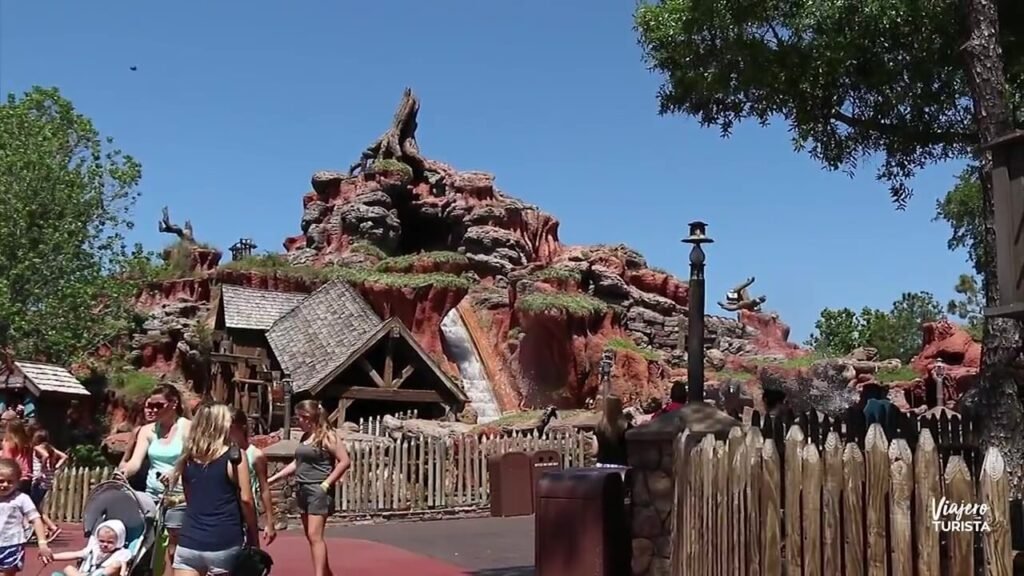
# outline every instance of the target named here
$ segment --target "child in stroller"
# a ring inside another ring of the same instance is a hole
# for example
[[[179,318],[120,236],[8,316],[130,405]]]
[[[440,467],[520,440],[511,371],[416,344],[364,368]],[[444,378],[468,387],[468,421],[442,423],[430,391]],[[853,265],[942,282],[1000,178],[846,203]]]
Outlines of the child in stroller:
[[[96,486],[87,499],[83,521],[85,534],[89,537],[89,542],[85,549],[56,555],[57,559],[67,560],[82,559],[80,566],[67,568],[62,572],[54,572],[52,576],[98,576],[102,575],[119,576],[151,576],[150,566],[156,531],[155,511],[145,503],[123,479],[116,477]],[[106,528],[112,529],[116,535],[113,545],[117,548],[113,550]],[[114,564],[119,564],[117,571],[112,568]]]
[[[85,548],[77,551],[56,553],[52,558],[56,561],[80,560],[78,567],[72,566],[65,567],[62,573],[54,573],[55,575],[72,576],[120,576],[132,559],[132,553],[126,548],[126,530],[124,524],[119,520],[114,519],[104,521],[98,525],[89,540]]]

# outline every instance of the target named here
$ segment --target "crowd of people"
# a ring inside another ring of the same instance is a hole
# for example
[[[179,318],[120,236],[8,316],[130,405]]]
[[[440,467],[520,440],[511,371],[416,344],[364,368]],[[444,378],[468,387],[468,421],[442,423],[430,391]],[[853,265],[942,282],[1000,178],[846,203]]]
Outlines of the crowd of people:
[[[202,403],[192,416],[177,387],[161,384],[145,399],[142,422],[117,469],[117,474],[137,491],[140,502],[151,515],[161,514],[158,525],[163,527],[153,555],[153,575],[200,576],[236,573],[240,563],[252,562],[259,549],[277,538],[270,486],[294,475],[303,529],[310,548],[313,576],[332,576],[324,536],[327,517],[334,512],[333,490],[351,464],[344,444],[329,425],[325,410],[312,399],[297,404],[294,413],[302,433],[292,462],[270,477],[266,455],[250,442],[246,413],[220,403]],[[54,553],[49,546],[61,529],[40,512],[56,472],[67,462],[68,456],[51,445],[46,430],[28,428],[20,418],[5,419],[0,464],[0,576],[17,575],[24,567],[26,546],[34,537],[43,563],[70,562],[58,575],[113,576],[121,574],[128,560],[125,525],[115,519],[98,525],[85,548]]]

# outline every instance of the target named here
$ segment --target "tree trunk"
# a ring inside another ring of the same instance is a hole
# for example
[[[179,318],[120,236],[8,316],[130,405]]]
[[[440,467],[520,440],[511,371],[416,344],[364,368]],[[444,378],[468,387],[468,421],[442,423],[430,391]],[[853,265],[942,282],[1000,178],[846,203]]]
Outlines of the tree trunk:
[[[982,445],[999,447],[1010,469],[1011,492],[1018,497],[1022,492],[1022,469],[1024,465],[1024,414],[1018,392],[1019,359],[1022,349],[1021,323],[1014,320],[991,318],[984,323],[981,375],[975,395],[978,413],[986,415],[980,420]],[[995,0],[966,0],[966,19],[968,40],[964,47],[965,69],[971,93],[980,142],[985,143],[1012,131],[1013,125],[1008,99],[999,34],[998,12]],[[994,209],[992,190],[992,155],[986,151],[980,161],[981,181],[985,214],[984,238],[989,246],[995,246]],[[998,305],[1000,298],[996,265],[993,261],[984,263],[983,288],[988,306]]]

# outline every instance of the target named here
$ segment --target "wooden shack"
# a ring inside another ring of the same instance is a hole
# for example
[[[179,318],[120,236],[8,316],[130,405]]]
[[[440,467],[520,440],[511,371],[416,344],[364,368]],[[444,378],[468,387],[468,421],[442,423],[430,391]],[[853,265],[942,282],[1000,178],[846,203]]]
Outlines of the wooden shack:
[[[230,403],[249,414],[255,433],[266,433],[272,429],[275,419],[281,412],[280,370],[266,339],[266,333],[275,321],[294,308],[306,298],[308,294],[255,289],[232,285],[222,285],[216,309],[213,338],[214,350],[211,356],[211,370],[210,389],[198,391],[217,401]]]
[[[391,414],[415,408],[422,418],[438,418],[449,412],[460,412],[468,402],[468,396],[441,369],[425,351],[398,318],[382,320],[352,286],[339,279],[322,287],[274,322],[266,336],[281,369],[291,376],[296,403],[308,397],[320,400],[336,425],[363,417]]]
[[[77,378],[66,369],[58,365],[21,361],[13,361],[0,364],[0,400],[3,404],[0,411],[7,407],[23,406],[26,419],[34,419],[47,429],[52,431],[65,430],[67,426],[67,411],[76,401],[88,399],[91,395],[87,388],[81,384]]]

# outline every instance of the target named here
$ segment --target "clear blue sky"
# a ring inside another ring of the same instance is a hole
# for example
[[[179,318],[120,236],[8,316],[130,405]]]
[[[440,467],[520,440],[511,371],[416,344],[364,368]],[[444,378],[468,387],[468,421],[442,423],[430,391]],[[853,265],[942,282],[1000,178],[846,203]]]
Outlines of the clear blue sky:
[[[855,178],[828,172],[792,148],[785,126],[743,126],[728,140],[686,118],[658,117],[655,94],[660,81],[645,69],[632,27],[632,2],[620,0],[574,0],[514,2],[383,0],[361,3],[329,1],[180,2],[11,0],[0,2],[0,92],[22,92],[34,84],[56,86],[143,165],[142,198],[137,206],[137,240],[156,250],[170,239],[156,232],[161,206],[169,204],[174,220],[192,219],[198,238],[226,248],[240,236],[253,236],[261,248],[279,250],[285,237],[299,233],[301,198],[315,169],[343,169],[387,127],[403,88],[411,85],[421,98],[419,141],[424,154],[460,168],[493,172],[501,189],[559,217],[565,243],[626,243],[644,252],[650,263],[687,276],[687,247],[679,243],[689,220],[704,219],[716,241],[708,250],[709,312],[728,286],[755,274],[755,289],[793,328],[793,340],[804,340],[822,307],[886,307],[905,290],[930,290],[944,301],[966,265],[964,255],[946,251],[947,227],[931,221],[935,201],[951,184],[959,166],[936,166],[920,176],[909,210],[896,212],[870,166]]]

